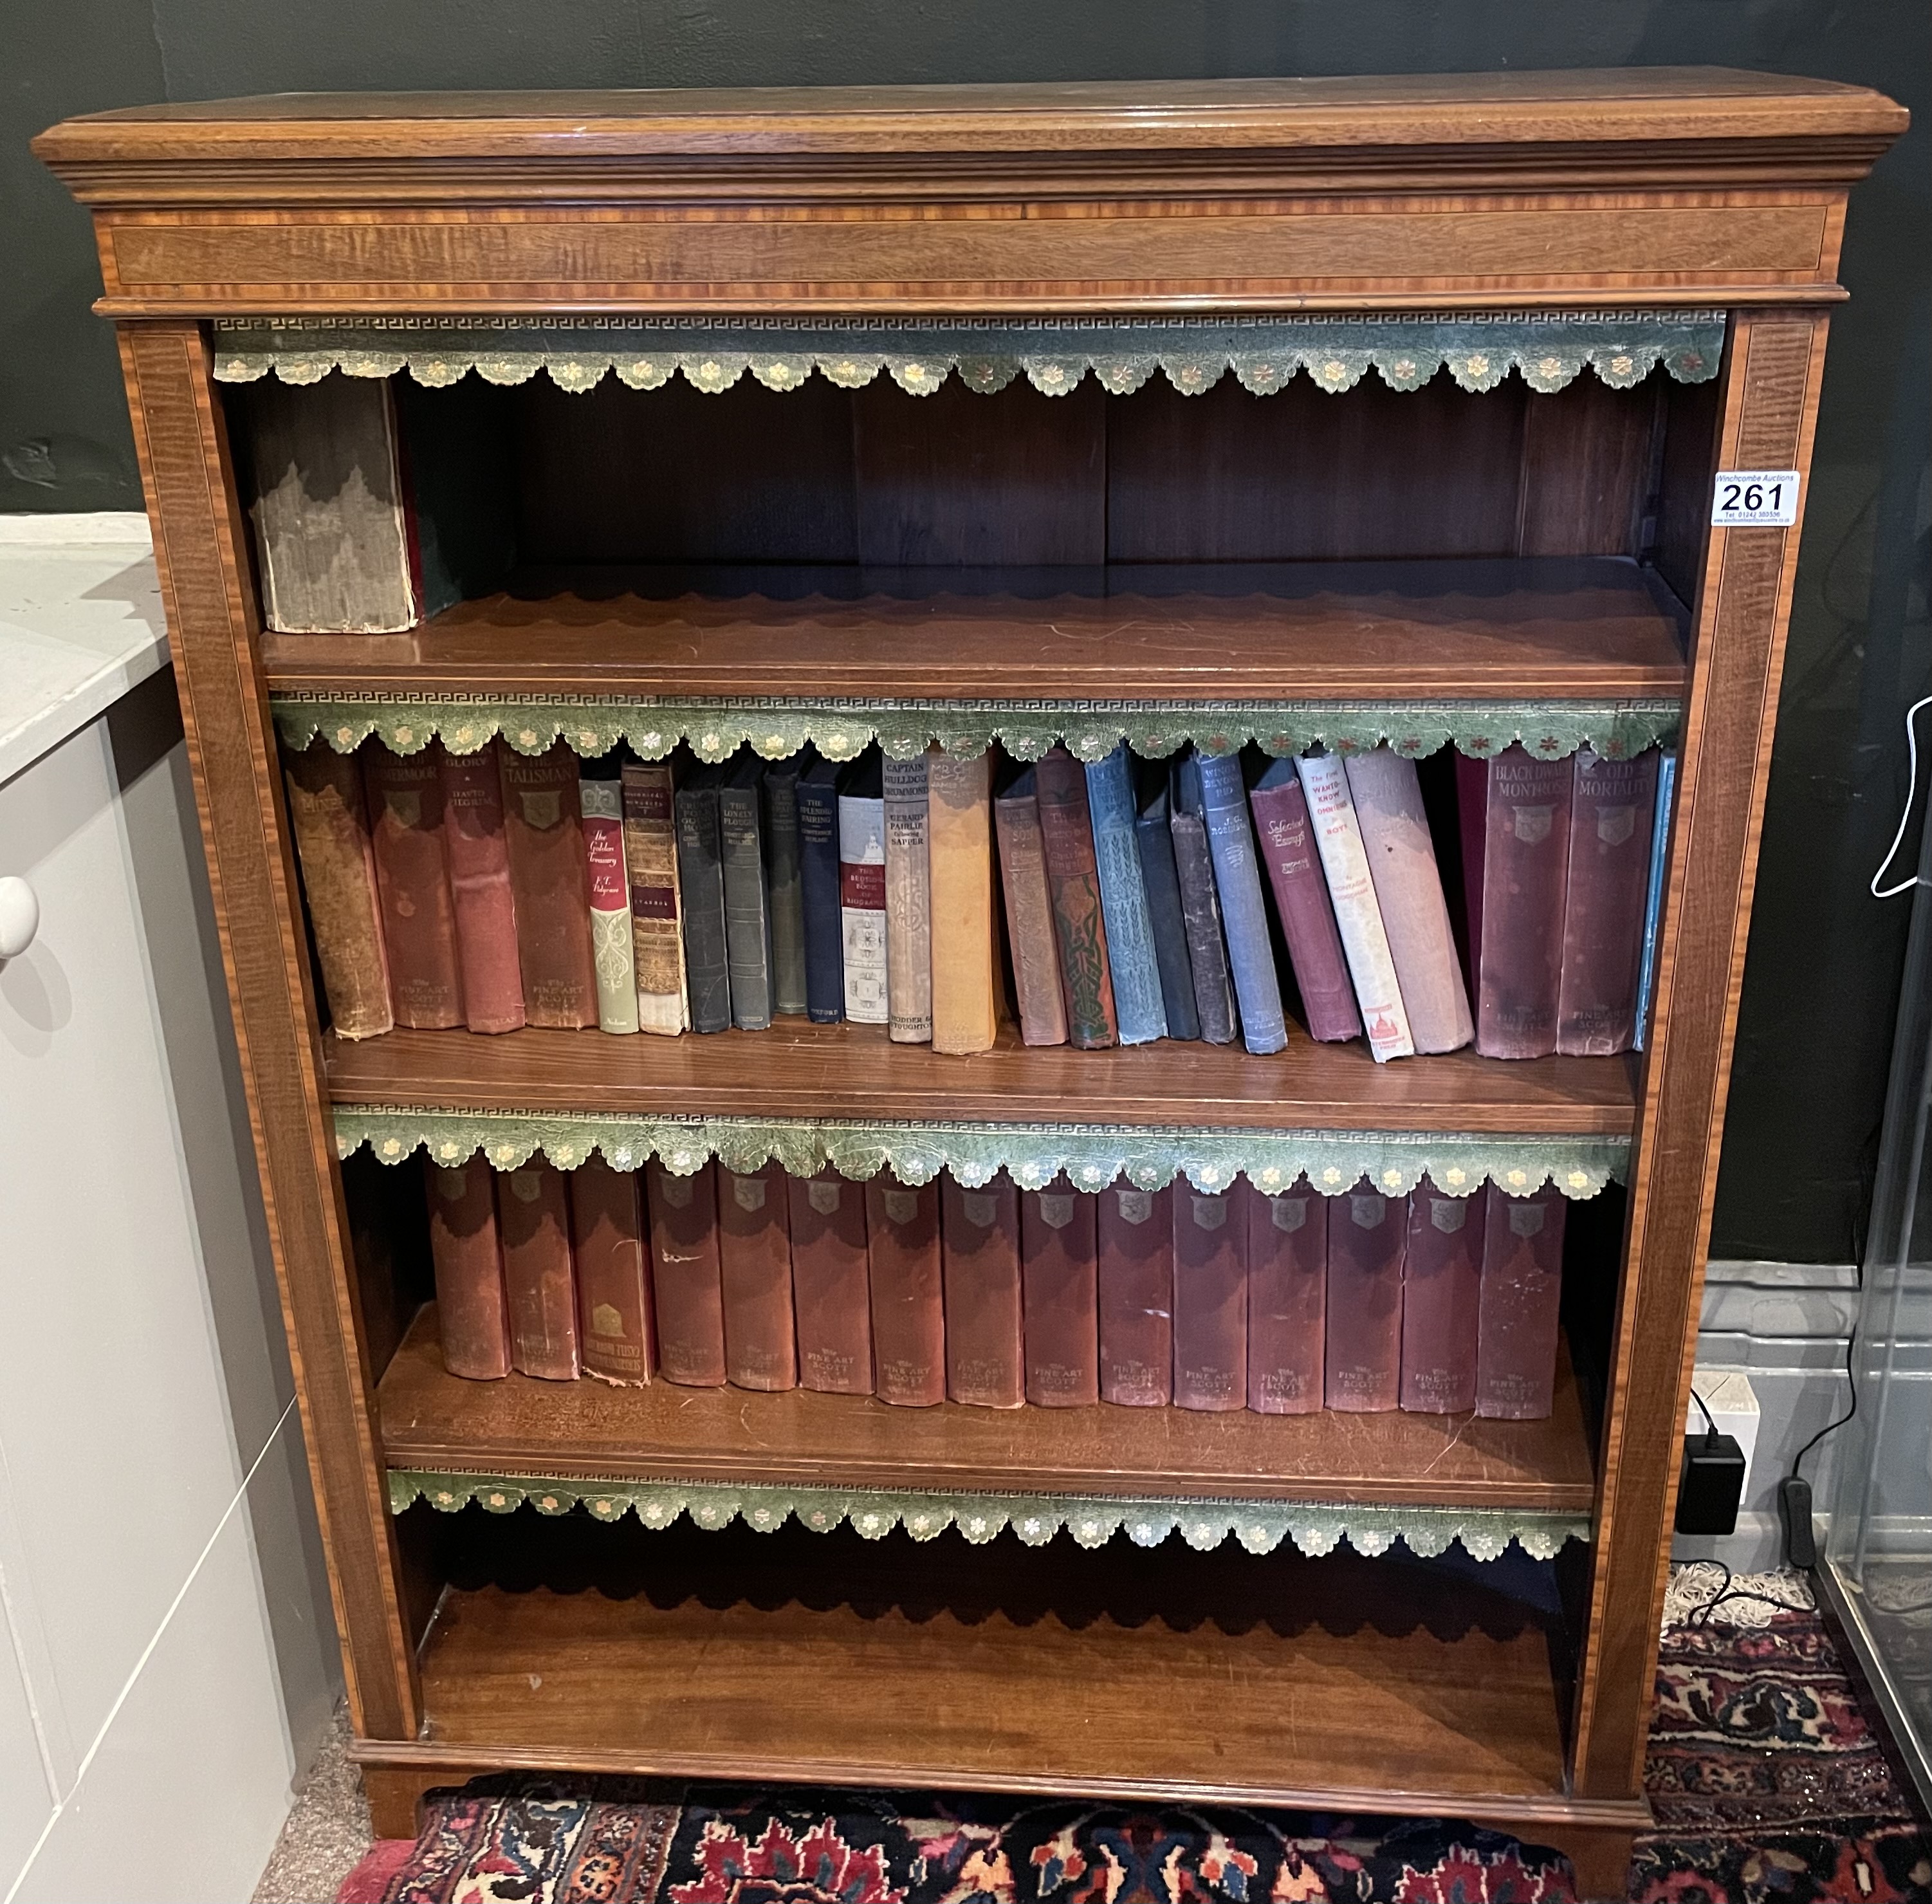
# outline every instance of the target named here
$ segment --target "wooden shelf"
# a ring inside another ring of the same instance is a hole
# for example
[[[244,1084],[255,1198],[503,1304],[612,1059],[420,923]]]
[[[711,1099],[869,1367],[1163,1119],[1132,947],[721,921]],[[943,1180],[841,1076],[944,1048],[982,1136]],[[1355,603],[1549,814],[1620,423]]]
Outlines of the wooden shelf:
[[[1566,1349],[1559,1359],[1554,1412],[1548,1420],[1515,1422],[1400,1413],[1284,1416],[1116,1407],[993,1410],[946,1404],[928,1409],[894,1408],[868,1397],[686,1388],[660,1381],[644,1389],[617,1389],[590,1380],[560,1384],[518,1376],[482,1383],[446,1373],[434,1305],[421,1312],[382,1378],[378,1392],[382,1446],[391,1467],[610,1479],[667,1477],[697,1481],[946,1492],[958,1491],[1301,1500],[1590,1512],[1594,1482],[1589,1443]]]
[[[1028,698],[1132,698],[1157,701],[1598,699],[1679,696],[1684,681],[1684,609],[1652,571],[1608,557],[1329,563],[1155,565],[1029,571],[838,568],[585,572],[524,578],[508,593],[461,603],[409,635],[264,635],[261,653],[271,689],[543,696],[652,693],[676,696],[998,698],[1022,683]]]
[[[324,1037],[327,1089],[334,1102],[409,1108],[794,1118],[1091,1123],[1262,1129],[1408,1130],[1567,1135],[1627,1135],[1634,1126],[1636,1056],[1503,1062],[1465,1052],[1376,1065],[1361,1043],[1317,1044],[1296,1031],[1286,1051],[1263,1058],[1233,1048],[1176,1041],[1095,1052],[1024,1047],[1009,1024],[992,1052],[965,1058],[889,1041],[886,1027],[780,1020],[771,1030],[666,1038],[529,1029],[499,1035],[401,1030],[356,1042]]]
[[[1528,1797],[1564,1809],[1561,1638],[1526,1608],[1439,1570],[1365,1562],[1134,1548],[1121,1538],[1090,1555],[1061,1540],[1032,1551],[1007,1538],[976,1549],[950,1536],[926,1545],[802,1531],[643,1533],[554,1521],[541,1563],[514,1554],[508,1524],[480,1516],[421,1653],[425,1727],[413,1746],[368,1745],[361,1755],[389,1764],[413,1759],[850,1783],[1203,1797],[1420,1812],[1481,1809],[1490,1797]]]

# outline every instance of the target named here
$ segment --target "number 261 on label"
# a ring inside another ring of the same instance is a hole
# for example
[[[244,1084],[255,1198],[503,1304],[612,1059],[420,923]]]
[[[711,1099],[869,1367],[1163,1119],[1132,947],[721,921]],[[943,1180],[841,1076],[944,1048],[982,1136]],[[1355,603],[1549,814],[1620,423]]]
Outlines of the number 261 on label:
[[[1799,473],[1792,470],[1727,470],[1717,473],[1711,521],[1714,527],[1795,524],[1799,488]]]

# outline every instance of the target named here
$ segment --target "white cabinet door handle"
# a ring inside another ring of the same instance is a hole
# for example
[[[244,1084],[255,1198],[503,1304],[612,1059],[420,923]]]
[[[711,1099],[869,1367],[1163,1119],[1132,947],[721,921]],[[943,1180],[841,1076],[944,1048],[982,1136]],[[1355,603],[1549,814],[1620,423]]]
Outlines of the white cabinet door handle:
[[[33,889],[26,879],[16,876],[0,877],[0,962],[18,957],[27,950],[34,938],[40,920],[40,905]]]

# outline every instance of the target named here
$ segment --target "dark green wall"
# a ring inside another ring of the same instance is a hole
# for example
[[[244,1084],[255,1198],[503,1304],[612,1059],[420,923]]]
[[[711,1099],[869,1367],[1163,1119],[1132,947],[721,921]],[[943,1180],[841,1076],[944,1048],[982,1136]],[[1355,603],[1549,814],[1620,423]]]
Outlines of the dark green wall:
[[[1925,684],[1928,660],[1928,444],[1932,433],[1932,196],[1927,157],[1932,91],[1932,9],[1904,0],[1596,0],[1586,8],[1538,0],[1,0],[0,214],[0,510],[136,507],[139,491],[109,337],[87,310],[97,278],[85,218],[26,154],[26,139],[62,116],[116,105],[290,89],[791,83],[1182,77],[1714,63],[1838,79],[1882,87],[1912,108],[1919,124],[1854,196],[1843,272],[1854,300],[1835,325],[1796,606],[1712,1248],[1715,1254],[1844,1261],[1857,1248],[1882,1100],[1905,926],[1904,902],[1882,906],[1864,888],[1893,827],[1904,780],[1898,716]]]

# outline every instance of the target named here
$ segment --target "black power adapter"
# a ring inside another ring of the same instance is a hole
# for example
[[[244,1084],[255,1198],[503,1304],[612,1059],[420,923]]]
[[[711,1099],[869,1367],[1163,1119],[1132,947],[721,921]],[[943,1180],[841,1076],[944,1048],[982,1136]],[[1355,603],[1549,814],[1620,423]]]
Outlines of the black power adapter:
[[[1746,1461],[1736,1438],[1719,1433],[1701,1398],[1693,1391],[1693,1398],[1704,1413],[1708,1427],[1706,1434],[1685,1435],[1675,1525],[1677,1533],[1690,1535],[1729,1535],[1735,1531],[1745,1475]]]

